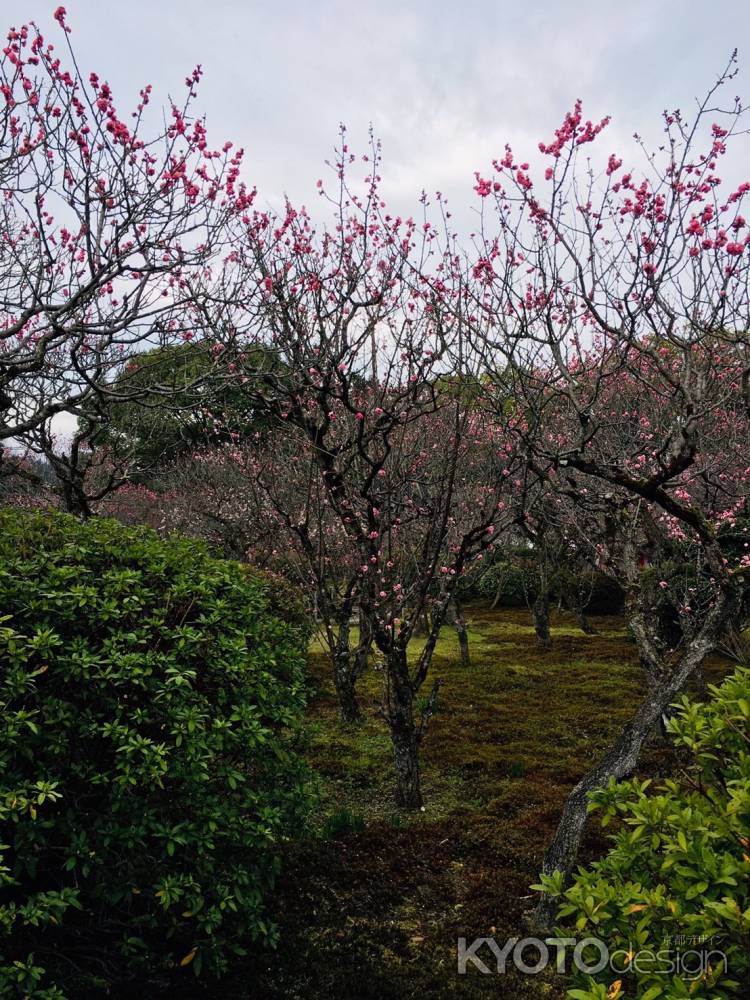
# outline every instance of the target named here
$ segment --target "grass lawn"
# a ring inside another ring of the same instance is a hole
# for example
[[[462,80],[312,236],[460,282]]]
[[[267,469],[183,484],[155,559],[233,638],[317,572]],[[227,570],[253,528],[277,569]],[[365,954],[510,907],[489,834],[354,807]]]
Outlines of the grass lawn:
[[[442,680],[439,710],[431,721],[422,748],[424,811],[409,815],[393,805],[390,745],[384,724],[377,714],[382,676],[373,668],[359,683],[366,720],[358,727],[340,724],[329,667],[322,647],[314,642],[310,652],[311,696],[305,751],[323,786],[316,828],[288,851],[272,913],[282,932],[279,949],[254,971],[250,990],[239,981],[221,995],[274,1000],[407,1000],[411,998],[555,998],[564,996],[562,976],[456,974],[457,938],[525,936],[520,915],[530,904],[528,884],[535,881],[567,791],[599,755],[632,711],[642,683],[634,646],[619,618],[593,618],[598,634],[585,636],[567,615],[553,617],[553,651],[539,651],[527,612],[469,608],[471,667],[460,667],[455,632],[446,628],[436,650],[431,676]],[[643,761],[644,772],[669,768],[668,750],[652,748]],[[593,823],[583,855],[593,857],[606,844]]]

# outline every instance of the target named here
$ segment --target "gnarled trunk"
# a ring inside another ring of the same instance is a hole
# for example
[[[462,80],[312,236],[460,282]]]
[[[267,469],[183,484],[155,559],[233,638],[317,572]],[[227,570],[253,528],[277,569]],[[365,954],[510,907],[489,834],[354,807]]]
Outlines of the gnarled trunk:
[[[76,477],[76,479],[67,479],[63,481],[60,492],[63,505],[65,511],[73,514],[83,520],[88,519],[91,515],[91,510],[83,484],[83,480]]]
[[[736,595],[723,593],[717,600],[701,630],[668,674],[665,669],[658,683],[651,678],[646,696],[614,744],[605,754],[601,761],[580,780],[567,798],[556,833],[544,859],[543,874],[550,875],[556,871],[562,871],[567,879],[576,863],[587,817],[588,797],[590,793],[606,786],[610,778],[621,779],[635,770],[643,746],[651,732],[692,675],[699,669],[705,657],[714,646],[736,603]],[[535,927],[549,929],[553,926],[558,901],[543,893],[533,916]],[[636,618],[631,623],[640,647],[643,660],[655,664],[654,651]]]

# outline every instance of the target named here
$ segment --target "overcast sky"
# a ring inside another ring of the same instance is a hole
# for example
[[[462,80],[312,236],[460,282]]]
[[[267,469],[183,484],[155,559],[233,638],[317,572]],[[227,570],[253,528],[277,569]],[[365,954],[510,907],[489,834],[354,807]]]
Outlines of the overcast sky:
[[[460,230],[467,232],[474,223],[473,170],[485,170],[509,141],[521,159],[533,159],[539,139],[549,140],[565,113],[580,96],[586,117],[614,116],[602,152],[631,150],[634,130],[659,141],[661,111],[666,107],[688,110],[708,88],[738,46],[742,73],[732,90],[750,98],[750,0],[515,0],[382,0],[378,4],[351,0],[66,0],[67,18],[82,71],[96,71],[112,85],[121,111],[136,104],[139,88],[152,82],[155,104],[184,94],[184,77],[199,62],[205,73],[196,107],[205,113],[212,145],[231,140],[246,149],[245,178],[259,187],[260,201],[278,207],[284,193],[318,213],[315,184],[336,142],[339,122],[348,124],[352,145],[363,150],[370,122],[384,145],[383,187],[391,205],[404,214],[412,210],[422,189],[447,193]],[[57,3],[40,0],[0,0],[5,28],[33,19],[52,42],[63,38],[52,16]],[[739,156],[728,173],[738,180],[747,158]]]
[[[216,145],[229,138],[246,149],[245,176],[260,189],[261,199],[274,205],[284,192],[315,209],[315,184],[336,141],[339,122],[347,122],[354,147],[362,147],[370,121],[383,143],[385,191],[401,211],[410,207],[422,188],[447,192],[457,217],[466,221],[474,170],[485,168],[508,140],[522,158],[531,158],[539,139],[547,139],[577,97],[583,98],[585,117],[614,116],[606,152],[626,148],[635,129],[658,137],[659,113],[664,107],[688,109],[724,66],[732,49],[750,41],[750,0],[621,0],[462,0],[382,0],[378,3],[332,0],[67,0],[68,21],[81,67],[110,80],[121,107],[135,104],[139,87],[152,82],[159,104],[170,93],[183,96],[185,74],[198,62],[205,71],[197,106],[207,115],[209,133]],[[61,34],[51,15],[57,4],[33,0],[0,0],[6,26],[34,18],[52,41]],[[747,94],[748,67],[744,66],[735,90]]]

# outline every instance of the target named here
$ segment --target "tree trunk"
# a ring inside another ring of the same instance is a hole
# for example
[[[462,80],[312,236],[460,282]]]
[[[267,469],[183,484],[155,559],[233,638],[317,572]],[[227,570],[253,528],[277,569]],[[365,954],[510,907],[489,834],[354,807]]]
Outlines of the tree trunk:
[[[460,654],[460,661],[462,666],[466,667],[470,666],[470,656],[468,634],[465,622],[461,620],[456,622],[456,629],[458,637]]]
[[[352,656],[350,652],[337,652],[334,656],[334,680],[339,702],[342,721],[346,723],[356,723],[361,721],[362,716],[355,689],[357,676],[352,667]]]
[[[431,630],[431,626],[428,611],[425,609],[419,613],[413,633],[417,637],[421,637],[429,635]]]
[[[339,702],[342,721],[346,723],[356,723],[361,721],[362,715],[356,693],[356,685],[359,678],[367,667],[372,643],[372,632],[369,620],[360,605],[359,614],[360,635],[358,645],[353,650],[350,643],[352,610],[351,593],[337,609],[335,619],[330,612],[330,603],[321,601],[326,621],[326,630],[332,661],[334,682]]]
[[[468,632],[463,614],[463,609],[459,598],[455,597],[452,602],[454,615],[453,624],[457,634],[460,654],[460,661],[462,666],[466,667],[470,666],[470,656]]]
[[[540,646],[545,650],[550,650],[552,647],[552,641],[550,631],[550,615],[549,594],[546,592],[541,592],[535,600],[532,606],[532,613],[537,640]]]
[[[648,690],[658,696],[658,691],[664,675],[663,670],[663,665],[657,669],[652,658],[641,655],[641,665],[644,671]],[[668,732],[666,724],[669,716],[669,705],[656,719],[653,728],[653,736],[655,744],[665,744],[668,740]]]
[[[653,691],[641,705],[633,718],[624,728],[618,740],[599,763],[582,778],[570,794],[566,801],[558,827],[544,860],[543,873],[549,875],[560,869],[568,877],[577,859],[587,817],[588,797],[590,793],[605,786],[611,777],[621,779],[635,768],[644,743],[675,694],[669,687],[658,694]],[[534,914],[535,924],[548,930],[552,927],[557,909],[557,900],[543,893]]]
[[[369,659],[373,641],[373,633],[370,620],[362,605],[360,605],[358,619],[359,617],[359,642],[355,654],[355,678],[358,680],[366,670],[369,663]]]
[[[61,496],[63,503],[64,510],[69,513],[73,514],[83,520],[88,519],[91,515],[91,511],[82,482],[80,484],[69,480],[64,480],[61,489]]]
[[[597,635],[597,630],[591,624],[584,610],[578,611],[578,620],[579,626],[583,633],[587,635]]]
[[[405,650],[394,650],[385,661],[387,709],[386,715],[391,735],[396,783],[396,801],[399,806],[409,809],[419,809],[422,805],[419,759],[420,734],[414,719],[414,692],[409,677]]]
[[[584,776],[574,788],[566,801],[558,827],[544,860],[543,873],[548,875],[561,870],[567,879],[576,863],[587,817],[588,797],[591,792],[606,786],[610,778],[621,779],[635,769],[644,743],[662,716],[713,647],[724,623],[731,614],[734,604],[733,595],[722,594],[718,599],[700,632],[668,675],[657,684],[650,684],[646,696],[631,719],[625,726],[616,742],[605,754],[601,761]],[[557,908],[557,900],[543,893],[532,918],[537,928],[551,929]],[[639,631],[636,627],[636,639]]]
[[[394,766],[396,778],[396,804],[407,809],[419,809],[422,805],[421,785],[419,759],[419,743],[416,730],[412,723],[407,722],[402,726],[395,726],[391,723],[391,732],[394,755]]]

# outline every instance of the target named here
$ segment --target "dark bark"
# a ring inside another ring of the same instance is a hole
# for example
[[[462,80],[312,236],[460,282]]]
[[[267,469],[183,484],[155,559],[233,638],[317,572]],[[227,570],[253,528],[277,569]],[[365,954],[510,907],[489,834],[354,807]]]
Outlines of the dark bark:
[[[558,827],[544,860],[543,873],[548,875],[561,870],[568,879],[577,859],[587,817],[588,798],[590,793],[607,785],[611,777],[620,780],[635,769],[642,749],[649,735],[715,644],[736,603],[735,594],[721,593],[701,630],[669,673],[664,673],[658,683],[650,683],[646,696],[614,744],[605,754],[601,761],[578,782],[566,801]],[[533,915],[534,926],[548,929],[553,926],[557,907],[557,900],[543,893]],[[642,622],[632,619],[631,625],[641,648],[641,658],[653,662],[653,649],[648,636],[641,628]]]
[[[421,637],[428,636],[431,631],[431,625],[428,611],[425,609],[418,614],[413,633],[414,637]]]
[[[654,728],[654,733],[658,740],[665,742],[669,741],[669,736],[667,728],[667,724],[673,712],[671,703],[664,708],[656,722]],[[646,677],[647,687],[650,693],[654,693],[658,697],[661,688],[669,676],[669,671],[664,664],[661,670],[657,675],[646,670]],[[702,668],[700,664],[691,672],[691,678],[695,678]],[[686,685],[690,678],[685,683]]]
[[[345,631],[347,650],[341,653],[340,669],[336,669],[337,684],[342,720],[349,723],[356,723],[362,721],[362,713],[356,693],[357,682],[367,668],[372,644],[372,631],[368,617],[360,606],[359,615],[359,641],[355,649],[349,650],[348,646],[349,630]]]
[[[590,622],[584,610],[579,611],[577,616],[580,629],[587,635],[594,635],[598,634],[597,631]]]
[[[548,592],[541,591],[532,604],[532,613],[537,640],[540,646],[545,650],[550,650],[552,647],[552,641],[550,631],[550,605]]]
[[[353,650],[350,643],[351,627],[351,594],[338,609],[338,624],[336,629],[330,620],[326,625],[333,666],[334,682],[338,697],[342,721],[346,723],[357,723],[363,718],[356,692],[356,685],[360,677],[367,667],[372,643],[372,631],[368,619],[361,606],[359,612],[360,635],[358,645]]]
[[[657,693],[663,677],[663,664],[656,664],[650,656],[641,655],[641,665],[644,671],[648,691]],[[655,720],[652,736],[655,744],[665,744],[668,739],[668,731],[666,725],[669,715],[669,705]]]
[[[394,757],[394,766],[396,777],[396,801],[399,806],[409,809],[419,809],[422,805],[421,783],[419,759],[419,741],[414,726],[406,720],[404,726],[391,724],[391,734]]]
[[[492,610],[496,609],[501,600],[504,587],[507,579],[507,574],[501,571],[498,581],[495,593],[491,605]]]
[[[419,809],[422,805],[419,756],[420,731],[414,720],[414,689],[409,676],[405,650],[397,649],[392,651],[386,662],[386,718],[389,726],[393,748],[396,783],[396,801],[399,806],[409,809]]]
[[[456,629],[459,643],[460,657],[460,661],[462,666],[466,667],[470,666],[470,656],[468,634],[465,622],[462,620],[456,623]]]
[[[357,723],[363,718],[356,693],[356,682],[357,678],[352,663],[352,654],[348,651],[337,651],[334,655],[334,681],[338,697],[342,721],[348,723]]]
[[[65,511],[73,514],[82,519],[88,519],[91,515],[91,511],[87,496],[82,482],[76,482],[71,479],[66,479],[62,481],[60,489],[61,498]]]
[[[359,615],[359,642],[355,654],[355,669],[356,679],[358,680],[366,670],[368,665],[373,642],[373,634],[370,620],[364,608],[360,604]]]
[[[359,618],[360,633],[358,645],[352,650],[349,644],[349,621],[340,624],[337,643],[333,654],[334,676],[335,685],[339,700],[342,721],[349,723],[361,722],[362,714],[356,692],[357,682],[367,668],[372,644],[372,632],[369,621],[364,611],[360,607]]]
[[[459,598],[455,597],[452,602],[453,612],[453,623],[458,639],[461,665],[465,667],[470,666],[470,656],[468,632],[465,619],[463,615],[463,608]]]

